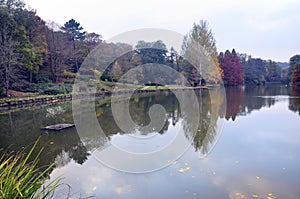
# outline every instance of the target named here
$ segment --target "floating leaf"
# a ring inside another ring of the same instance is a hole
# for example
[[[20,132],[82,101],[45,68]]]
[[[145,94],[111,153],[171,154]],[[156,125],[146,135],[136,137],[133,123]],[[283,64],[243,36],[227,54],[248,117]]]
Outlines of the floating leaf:
[[[185,172],[185,168],[179,168],[179,170],[178,171],[182,173]]]

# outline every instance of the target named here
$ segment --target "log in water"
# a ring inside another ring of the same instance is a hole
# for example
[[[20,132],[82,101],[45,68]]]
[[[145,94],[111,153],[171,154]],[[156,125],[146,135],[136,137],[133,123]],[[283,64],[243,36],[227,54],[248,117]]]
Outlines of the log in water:
[[[41,130],[46,130],[59,131],[65,129],[70,128],[75,126],[75,124],[54,124],[56,125],[52,125],[41,128]]]

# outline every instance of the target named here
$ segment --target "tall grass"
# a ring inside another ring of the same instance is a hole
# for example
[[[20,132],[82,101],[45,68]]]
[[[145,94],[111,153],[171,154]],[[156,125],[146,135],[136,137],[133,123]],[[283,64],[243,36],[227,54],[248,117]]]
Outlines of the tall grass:
[[[33,161],[29,160],[33,153],[39,140],[39,138],[30,150],[26,155],[24,151],[18,153],[12,154],[3,154],[0,158],[0,199],[14,199],[18,198],[35,199],[41,199],[53,197],[54,192],[60,185],[60,178],[55,179],[44,186],[44,184],[47,179],[46,177],[48,172],[53,168],[54,164],[47,167],[43,169],[37,167],[39,159],[38,159],[42,151],[41,149],[38,154]]]

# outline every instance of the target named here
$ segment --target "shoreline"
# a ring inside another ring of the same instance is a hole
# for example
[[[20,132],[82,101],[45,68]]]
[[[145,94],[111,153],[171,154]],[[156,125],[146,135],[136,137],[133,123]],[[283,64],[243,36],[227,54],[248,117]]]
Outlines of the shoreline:
[[[54,104],[59,102],[70,101],[73,99],[78,99],[91,95],[91,94],[84,93],[81,93],[77,94],[69,94],[61,95],[39,96],[35,97],[15,98],[14,99],[8,98],[0,102],[0,111],[5,110],[23,108],[31,106],[39,105]],[[172,90],[193,90],[208,89],[208,87],[204,86],[200,86],[198,87],[192,87],[176,88],[150,89],[141,89],[134,91],[137,93],[147,93],[160,92],[164,92]],[[132,93],[132,90],[121,90],[114,92],[104,91],[100,93],[91,93],[97,97],[109,96],[114,93],[120,95],[125,94]]]

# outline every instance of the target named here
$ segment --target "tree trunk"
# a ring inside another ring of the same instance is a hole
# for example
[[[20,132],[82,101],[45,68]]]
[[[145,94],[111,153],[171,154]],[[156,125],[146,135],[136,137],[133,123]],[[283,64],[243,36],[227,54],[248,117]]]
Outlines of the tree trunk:
[[[73,72],[77,73],[79,68],[78,65],[76,53],[76,49],[75,38],[73,38],[73,58],[75,62],[75,71]]]
[[[5,86],[6,92],[5,93],[6,97],[9,97],[8,93],[9,87],[9,63],[4,64],[5,66]]]

